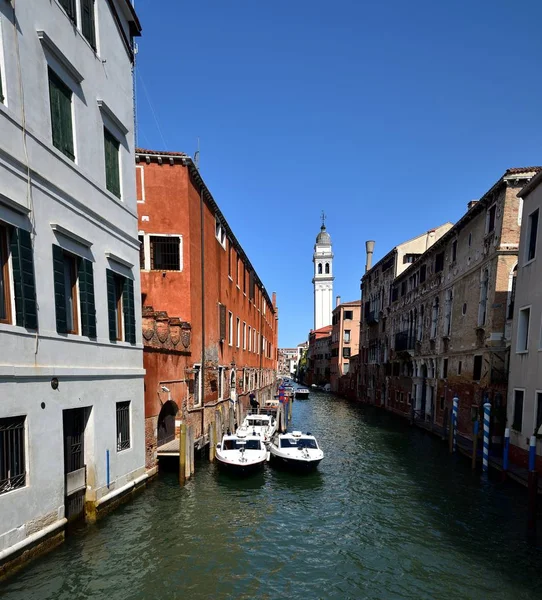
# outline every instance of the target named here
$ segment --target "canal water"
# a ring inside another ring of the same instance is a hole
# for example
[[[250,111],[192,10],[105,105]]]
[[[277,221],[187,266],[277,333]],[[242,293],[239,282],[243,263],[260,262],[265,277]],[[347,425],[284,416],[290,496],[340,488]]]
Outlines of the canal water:
[[[309,399],[294,402],[293,426],[316,434],[327,456],[316,473],[301,477],[267,468],[261,475],[245,480],[232,480],[203,460],[196,465],[196,476],[183,488],[179,488],[175,474],[163,474],[141,495],[94,526],[82,528],[69,537],[65,544],[0,586],[2,600],[107,600],[232,599],[332,598],[413,599],[467,598],[472,599],[540,599],[542,595],[542,551],[525,542],[526,489],[481,481],[479,475],[471,475],[468,461],[448,456],[446,444],[392,416],[321,393],[313,393]]]

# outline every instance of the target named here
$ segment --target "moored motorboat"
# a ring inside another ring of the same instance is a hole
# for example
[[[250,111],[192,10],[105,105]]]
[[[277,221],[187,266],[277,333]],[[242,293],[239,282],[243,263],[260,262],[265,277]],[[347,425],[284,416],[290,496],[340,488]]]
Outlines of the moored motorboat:
[[[244,419],[240,427],[238,428],[237,433],[241,432],[247,435],[259,436],[265,444],[268,444],[275,433],[277,429],[277,420],[273,415],[260,413],[248,414]]]
[[[271,462],[278,466],[282,466],[287,467],[293,470],[308,471],[315,469],[324,457],[324,453],[319,447],[315,437],[310,433],[304,434],[298,430],[293,432],[284,434],[278,434],[274,436],[269,446],[270,456]]]
[[[221,443],[217,444],[216,451],[216,458],[220,467],[232,473],[243,475],[249,474],[262,468],[267,459],[267,451],[260,435],[248,435],[244,432],[239,432],[235,434],[229,434],[224,435]]]
[[[309,389],[305,388],[297,388],[295,391],[295,397],[298,399],[306,399],[308,398],[310,393]]]

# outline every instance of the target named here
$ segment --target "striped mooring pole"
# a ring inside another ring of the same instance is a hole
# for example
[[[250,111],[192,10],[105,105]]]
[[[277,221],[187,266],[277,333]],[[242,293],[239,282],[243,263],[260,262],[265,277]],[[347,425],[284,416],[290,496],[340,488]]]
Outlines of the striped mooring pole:
[[[457,437],[458,413],[458,407],[459,399],[457,395],[453,397],[452,416],[453,439],[452,444],[452,452],[456,453]]]
[[[487,473],[488,469],[489,447],[490,420],[491,410],[491,404],[487,401],[483,406],[484,410],[483,433],[483,472]]]
[[[509,457],[510,435],[510,429],[505,427],[504,437],[503,460],[503,480],[505,479],[507,474],[509,461]]]

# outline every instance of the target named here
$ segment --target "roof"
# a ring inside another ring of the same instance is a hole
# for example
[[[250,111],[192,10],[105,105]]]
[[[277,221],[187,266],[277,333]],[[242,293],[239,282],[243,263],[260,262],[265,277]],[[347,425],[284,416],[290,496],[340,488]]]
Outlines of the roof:
[[[327,333],[332,331],[332,325],[328,325],[315,330],[311,330],[310,332],[311,334],[322,333]]]
[[[509,174],[523,174],[531,172],[538,172],[542,171],[542,167],[540,166],[533,166],[531,167],[523,167],[511,168],[507,169],[504,176],[508,175]]]
[[[542,170],[540,170],[537,175],[530,180],[522,189],[518,194],[519,197],[524,198],[530,194],[533,190],[539,186],[542,181]]]
[[[324,224],[322,224],[320,233],[317,236],[316,240],[316,244],[322,244],[331,245],[331,238],[329,234],[326,230],[326,228]]]
[[[195,183],[200,185],[203,189],[205,198],[214,212],[217,219],[225,229],[228,238],[235,248],[249,270],[253,272],[255,281],[260,288],[274,315],[277,315],[277,310],[272,301],[264,285],[236,237],[231,229],[224,216],[206,185],[199,171],[192,158],[188,155],[182,152],[164,151],[135,148],[136,160],[141,156],[170,157],[170,160],[178,159],[179,163],[187,166]]]

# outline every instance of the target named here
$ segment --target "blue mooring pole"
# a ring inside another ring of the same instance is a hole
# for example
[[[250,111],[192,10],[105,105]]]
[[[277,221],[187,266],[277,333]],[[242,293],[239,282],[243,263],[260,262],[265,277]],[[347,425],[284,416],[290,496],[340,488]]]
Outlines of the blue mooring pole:
[[[459,400],[458,396],[454,396],[453,400],[452,415],[453,438],[452,447],[452,452],[456,452],[457,439],[458,417],[458,406]]]
[[[536,436],[534,435],[530,437],[529,454],[529,461],[528,463],[529,467],[529,471],[534,471],[535,469],[536,457]]]
[[[510,429],[505,427],[504,437],[503,460],[503,480],[505,479],[507,474],[509,461],[509,457],[510,435]]]
[[[108,448],[106,451],[106,476],[107,488],[111,487],[110,486],[110,452]]]
[[[483,472],[486,473],[488,472],[489,444],[490,422],[491,408],[491,404],[487,402],[483,404],[484,411],[483,434]]]

